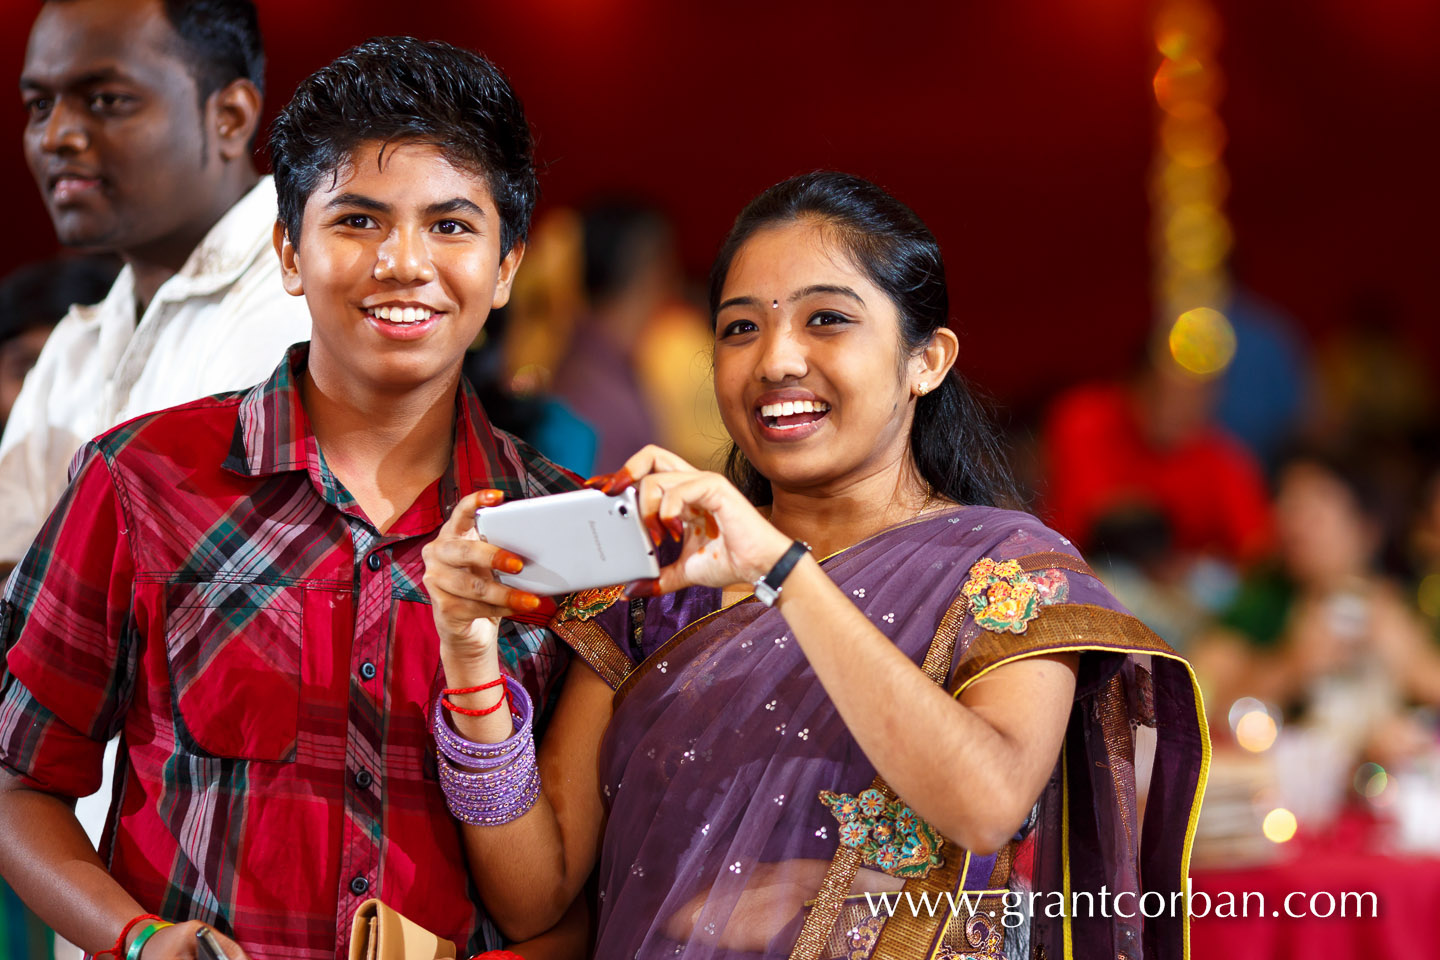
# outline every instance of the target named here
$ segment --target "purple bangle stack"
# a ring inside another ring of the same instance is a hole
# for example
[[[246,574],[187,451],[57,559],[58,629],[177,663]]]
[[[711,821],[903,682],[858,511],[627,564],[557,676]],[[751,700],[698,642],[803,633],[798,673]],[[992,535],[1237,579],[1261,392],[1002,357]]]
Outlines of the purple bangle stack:
[[[434,728],[437,750],[439,780],[452,816],[464,823],[475,825],[500,825],[518,819],[534,805],[540,793],[540,780],[532,731],[533,705],[524,687],[508,675],[504,680],[514,711],[515,733],[505,741],[491,744],[476,743],[462,738],[451,728],[438,699],[435,706]]]

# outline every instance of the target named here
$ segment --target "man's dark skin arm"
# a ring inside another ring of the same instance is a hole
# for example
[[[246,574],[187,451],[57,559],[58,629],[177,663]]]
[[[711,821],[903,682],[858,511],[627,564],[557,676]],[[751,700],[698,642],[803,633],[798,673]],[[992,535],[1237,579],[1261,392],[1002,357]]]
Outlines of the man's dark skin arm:
[[[90,953],[110,949],[123,928],[131,919],[147,912],[107,871],[74,814],[73,801],[25,786],[18,776],[0,764],[0,873],[31,909],[63,937]],[[189,960],[196,957],[195,934],[202,922],[190,921],[157,931],[143,948],[142,960]],[[217,932],[216,936],[233,960],[247,956],[235,943]],[[144,928],[143,922],[131,931],[124,945],[125,950]]]

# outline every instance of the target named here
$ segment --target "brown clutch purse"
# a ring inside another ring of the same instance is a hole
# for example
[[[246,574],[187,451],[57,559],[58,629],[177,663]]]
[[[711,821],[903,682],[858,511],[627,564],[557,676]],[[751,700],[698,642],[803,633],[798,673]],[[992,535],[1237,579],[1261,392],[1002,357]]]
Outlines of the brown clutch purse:
[[[348,960],[454,960],[457,955],[454,943],[431,933],[377,899],[369,899],[358,907],[353,918]]]

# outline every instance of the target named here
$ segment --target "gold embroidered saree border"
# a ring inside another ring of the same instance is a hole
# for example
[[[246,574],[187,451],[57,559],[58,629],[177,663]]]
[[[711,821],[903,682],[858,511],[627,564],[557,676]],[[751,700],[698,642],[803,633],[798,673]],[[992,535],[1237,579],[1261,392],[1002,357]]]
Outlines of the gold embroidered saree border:
[[[981,675],[1002,664],[1043,654],[1079,650],[1133,654],[1156,654],[1173,658],[1179,657],[1171,647],[1133,616],[1095,605],[1062,603],[1043,608],[1042,614],[1030,623],[1022,635],[983,631],[970,644],[951,681],[950,690],[956,695]]]
[[[1024,573],[1056,568],[1067,570],[1099,579],[1091,567],[1084,561],[1072,555],[1056,551],[1045,551],[1019,557],[1016,561]]]
[[[618,688],[631,671],[632,665],[629,659],[604,629],[593,620],[574,619],[552,622],[551,629],[613,689]]]
[[[1136,618],[1107,608],[1084,604],[1062,604],[1047,608],[1045,615],[1030,624],[1024,636],[983,633],[972,643],[949,688],[957,698],[971,683],[1000,666],[1036,655],[1065,652],[1090,652],[1134,654],[1149,654],[1176,663],[1184,668],[1191,682],[1201,752],[1201,758],[1181,853],[1179,889],[1185,889],[1201,804],[1206,788],[1212,756],[1212,747],[1201,689],[1191,664]],[[1062,772],[1062,871],[1065,901],[1070,900],[1070,885],[1068,772]],[[1063,920],[1063,949],[1066,960],[1073,960],[1073,942],[1069,914]],[[1182,959],[1191,960],[1188,915],[1182,927]],[[1061,750],[1062,771],[1066,770],[1066,753]],[[978,656],[969,656],[983,642]],[[1069,615],[1055,615],[1067,610]]]

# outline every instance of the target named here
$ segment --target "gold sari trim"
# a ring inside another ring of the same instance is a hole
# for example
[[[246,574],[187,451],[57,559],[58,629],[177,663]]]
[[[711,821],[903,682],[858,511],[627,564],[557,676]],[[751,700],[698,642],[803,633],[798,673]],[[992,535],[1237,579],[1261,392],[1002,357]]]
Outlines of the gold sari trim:
[[[818,960],[830,939],[831,932],[861,865],[862,857],[858,850],[840,843],[790,955],[790,960]],[[955,599],[945,613],[928,649],[921,668],[932,681],[943,685],[948,674],[960,626],[968,615],[968,599],[962,595]],[[953,849],[942,866],[931,869],[929,877],[943,876],[953,888],[954,880],[969,862],[968,852],[961,858],[959,849]],[[881,791],[889,798],[896,795],[878,774],[870,786]],[[873,957],[878,957],[895,918],[887,919]],[[905,889],[911,889],[912,881],[907,881]],[[957,860],[961,861],[962,867],[954,866]]]
[[[1133,616],[1095,605],[1063,603],[1045,607],[1042,614],[1028,625],[1023,635],[983,631],[971,642],[951,681],[950,689],[956,696],[980,676],[1005,663],[1038,655],[1071,651],[1106,651],[1129,654],[1154,654],[1172,658],[1178,657],[1174,650]]]
[[[619,686],[631,670],[632,665],[628,657],[615,643],[608,633],[593,620],[574,619],[552,622],[551,629],[613,689]]]
[[[1015,559],[1023,572],[1032,572],[1055,568],[1068,570],[1099,579],[1090,566],[1082,560],[1072,555],[1056,551],[1046,551],[1027,555]]]

